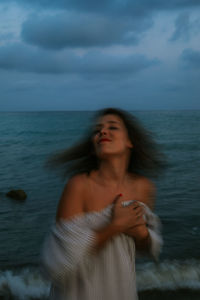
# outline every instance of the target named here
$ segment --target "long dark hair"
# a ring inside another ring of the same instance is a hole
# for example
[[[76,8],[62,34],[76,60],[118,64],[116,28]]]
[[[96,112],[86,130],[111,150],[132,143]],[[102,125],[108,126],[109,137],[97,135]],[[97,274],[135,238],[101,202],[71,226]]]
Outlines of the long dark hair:
[[[110,114],[119,116],[123,122],[127,130],[129,138],[134,146],[131,150],[131,153],[127,172],[152,177],[157,177],[160,172],[166,165],[164,155],[159,151],[158,146],[153,140],[150,132],[145,129],[133,115],[121,109],[113,108],[106,108],[97,112],[94,117],[94,121],[103,116]],[[60,151],[49,157],[45,165],[47,167],[53,169],[58,168],[61,170],[63,177],[74,175],[80,173],[85,173],[89,174],[92,170],[97,170],[99,165],[99,160],[95,153],[92,140],[93,130],[91,127],[83,139],[73,146],[65,150]]]

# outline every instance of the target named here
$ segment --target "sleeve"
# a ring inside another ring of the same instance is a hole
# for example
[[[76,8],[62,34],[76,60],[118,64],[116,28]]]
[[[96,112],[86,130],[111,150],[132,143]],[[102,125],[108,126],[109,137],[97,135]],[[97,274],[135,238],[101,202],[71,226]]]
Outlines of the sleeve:
[[[161,222],[159,217],[154,213],[144,204],[143,205],[145,209],[145,216],[144,216],[147,223],[147,227],[150,237],[150,253],[155,260],[157,261],[163,245],[163,241],[161,233]]]
[[[48,278],[59,285],[61,285],[65,282],[66,284],[66,279],[75,274],[79,266],[90,253],[95,241],[95,234],[88,226],[84,216],[75,218],[69,221],[62,220],[52,227],[52,229],[49,235],[45,240],[41,255],[42,265],[42,269]]]

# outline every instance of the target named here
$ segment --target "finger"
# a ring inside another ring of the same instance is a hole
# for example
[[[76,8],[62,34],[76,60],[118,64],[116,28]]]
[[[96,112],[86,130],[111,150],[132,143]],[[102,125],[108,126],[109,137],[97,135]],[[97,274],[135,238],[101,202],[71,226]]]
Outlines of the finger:
[[[132,205],[133,208],[140,207],[142,206],[137,202],[133,202]]]
[[[142,207],[135,207],[137,208],[133,208],[133,211],[137,214],[142,213],[143,214],[144,213],[142,209],[140,208]]]
[[[142,212],[140,209],[141,208],[133,208],[132,210],[131,208],[131,213],[134,217],[135,214],[136,216],[143,213]]]
[[[139,218],[143,217],[143,213],[142,212],[138,212],[136,215],[136,217],[140,217]]]
[[[117,195],[114,199],[113,204],[115,205],[122,202],[119,200],[121,199],[122,195],[121,193]]]
[[[136,212],[138,213],[134,212],[136,213],[134,214],[136,218],[142,218],[143,214],[142,212]]]
[[[136,224],[145,225],[146,224],[143,218],[142,217],[138,217],[136,220]]]
[[[143,214],[138,218],[142,221],[140,222],[143,222],[143,224],[147,224],[147,223],[145,219]]]

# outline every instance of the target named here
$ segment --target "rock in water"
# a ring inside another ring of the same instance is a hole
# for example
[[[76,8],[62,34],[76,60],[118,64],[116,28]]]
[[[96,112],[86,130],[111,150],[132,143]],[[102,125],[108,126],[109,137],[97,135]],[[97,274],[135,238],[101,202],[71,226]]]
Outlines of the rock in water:
[[[17,200],[21,200],[23,201],[27,198],[27,194],[23,191],[25,190],[13,190],[9,191],[6,195],[6,196]]]

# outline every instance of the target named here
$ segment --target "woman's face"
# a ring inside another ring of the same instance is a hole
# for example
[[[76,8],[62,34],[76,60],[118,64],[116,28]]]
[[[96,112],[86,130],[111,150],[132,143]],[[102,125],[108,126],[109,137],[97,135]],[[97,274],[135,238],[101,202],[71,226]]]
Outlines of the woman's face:
[[[96,154],[99,158],[104,158],[109,156],[112,155],[128,154],[133,146],[128,136],[127,130],[122,120],[119,116],[113,114],[109,114],[101,117],[98,119],[94,127],[93,140],[93,142]]]

